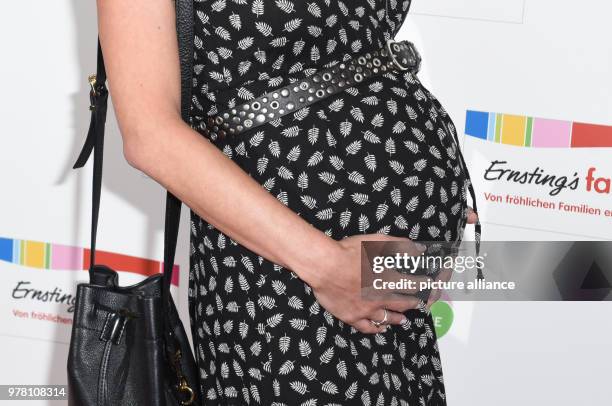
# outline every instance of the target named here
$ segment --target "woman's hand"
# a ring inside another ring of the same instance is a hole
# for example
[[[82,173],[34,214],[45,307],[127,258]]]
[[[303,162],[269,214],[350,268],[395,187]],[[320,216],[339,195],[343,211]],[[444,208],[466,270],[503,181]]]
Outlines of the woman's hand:
[[[402,297],[392,294],[374,299],[364,298],[362,288],[362,272],[370,272],[369,263],[363,264],[361,258],[362,241],[396,242],[401,244],[402,251],[415,256],[421,255],[423,248],[409,239],[378,234],[352,236],[337,242],[337,250],[318,264],[316,271],[305,272],[310,275],[303,277],[304,272],[295,271],[301,278],[313,288],[314,295],[322,306],[337,318],[350,325],[363,333],[378,333],[384,331],[390,323],[396,325],[405,323],[405,317],[402,313],[410,309],[416,308],[422,300],[414,296],[403,295]],[[416,285],[428,278],[424,276],[408,275],[401,275],[404,279],[409,278],[414,280]],[[377,327],[372,321],[382,321],[385,314],[387,308],[387,322]],[[403,290],[402,293],[414,294],[418,292],[418,288],[411,290]]]
[[[468,207],[467,219],[467,223],[470,224],[476,224],[478,220],[478,216],[476,212],[470,207]]]

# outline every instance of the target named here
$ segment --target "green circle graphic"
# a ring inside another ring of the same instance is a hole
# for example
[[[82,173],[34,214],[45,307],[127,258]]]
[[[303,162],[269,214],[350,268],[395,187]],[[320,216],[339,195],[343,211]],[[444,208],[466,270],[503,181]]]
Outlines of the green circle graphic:
[[[454,315],[452,307],[446,302],[440,301],[436,301],[431,307],[431,311],[435,329],[438,338],[443,337],[450,329],[453,323]]]

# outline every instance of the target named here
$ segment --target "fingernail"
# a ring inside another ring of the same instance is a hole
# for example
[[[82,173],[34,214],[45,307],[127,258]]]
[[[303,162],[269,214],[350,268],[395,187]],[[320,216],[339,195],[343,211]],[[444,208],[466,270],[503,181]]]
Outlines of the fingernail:
[[[417,249],[421,251],[425,251],[427,248],[424,244],[418,243],[414,244],[416,245]]]
[[[407,318],[405,317],[403,317],[400,322],[401,324],[405,324],[407,322]]]

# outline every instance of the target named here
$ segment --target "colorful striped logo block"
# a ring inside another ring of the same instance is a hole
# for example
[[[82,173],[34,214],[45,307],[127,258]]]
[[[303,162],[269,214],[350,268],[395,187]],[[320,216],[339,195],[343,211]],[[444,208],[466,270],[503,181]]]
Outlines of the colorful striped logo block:
[[[30,268],[45,270],[88,270],[90,249],[51,243],[4,238],[0,237],[0,261],[21,265]],[[96,262],[118,270],[149,276],[163,272],[163,262],[105,251],[96,250]],[[178,287],[179,275],[179,266],[175,264],[173,268],[172,284]]]
[[[468,110],[466,114],[465,134],[477,138],[497,143],[516,146],[543,148],[591,148],[612,147],[612,126],[599,125],[567,121],[498,113],[476,111]]]

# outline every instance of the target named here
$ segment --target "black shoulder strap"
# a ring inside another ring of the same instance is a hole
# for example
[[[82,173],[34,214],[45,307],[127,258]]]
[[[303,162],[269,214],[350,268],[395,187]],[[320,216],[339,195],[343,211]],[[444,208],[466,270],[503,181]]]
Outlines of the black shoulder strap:
[[[90,265],[90,280],[95,262],[96,240],[102,180],[103,153],[104,135],[107,112],[108,91],[106,87],[106,74],[102,50],[98,37],[97,58],[97,74],[89,77],[91,87],[90,94],[90,104],[91,116],[89,130],[83,147],[73,167],[75,169],[84,166],[93,151],[94,157],[93,172]],[[176,20],[181,76],[181,114],[183,121],[189,123],[192,82],[191,74],[192,70],[193,46],[193,0],[176,0]],[[169,292],[171,282],[179,225],[182,202],[168,191],[166,201],[164,240],[164,268],[163,273],[165,294]]]

